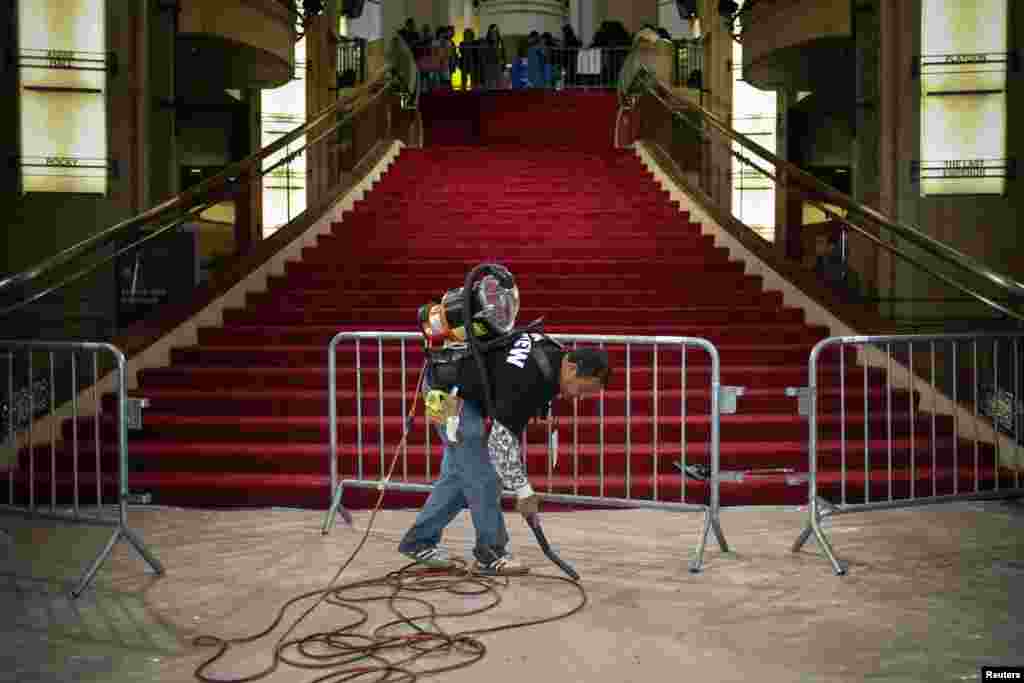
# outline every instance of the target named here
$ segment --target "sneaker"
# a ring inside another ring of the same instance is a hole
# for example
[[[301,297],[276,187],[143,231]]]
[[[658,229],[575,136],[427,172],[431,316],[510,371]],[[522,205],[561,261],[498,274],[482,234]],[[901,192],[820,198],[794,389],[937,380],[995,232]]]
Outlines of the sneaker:
[[[473,571],[478,574],[490,576],[508,576],[528,574],[529,568],[520,561],[515,559],[511,554],[507,553],[487,563],[476,560],[473,567]]]
[[[423,549],[417,552],[402,552],[403,555],[428,568],[442,568],[447,569],[455,566],[455,562],[451,560],[446,551],[438,547],[434,546]]]

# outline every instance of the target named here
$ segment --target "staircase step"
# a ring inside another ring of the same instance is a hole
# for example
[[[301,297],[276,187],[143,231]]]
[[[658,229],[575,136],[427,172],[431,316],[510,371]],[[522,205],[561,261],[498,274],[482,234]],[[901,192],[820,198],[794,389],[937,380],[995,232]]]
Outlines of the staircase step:
[[[443,244],[428,246],[406,245],[384,249],[367,246],[359,251],[356,257],[348,256],[356,247],[320,246],[304,248],[299,263],[309,267],[329,267],[335,270],[340,262],[346,263],[348,270],[357,265],[377,267],[390,267],[396,264],[408,264],[412,254],[417,261],[417,267],[428,266],[434,272],[449,265],[452,259],[459,259],[461,263],[467,264],[466,271],[484,260],[498,260],[510,268],[518,262],[552,259],[564,253],[564,248],[554,244],[547,246],[535,243],[530,246],[500,247],[492,243],[450,248]],[[617,265],[627,265],[632,262],[649,263],[658,257],[681,267],[692,267],[697,263],[730,263],[727,250],[709,248],[703,245],[690,247],[665,244],[644,243],[634,240],[633,245],[617,247],[612,245],[574,250],[574,255],[599,266],[598,270],[607,269],[606,265],[595,262],[610,253],[615,253]]]
[[[459,279],[480,263],[480,259],[440,260],[428,260],[420,261],[410,258],[397,258],[384,262],[371,261],[364,264],[356,259],[348,261],[339,260],[323,263],[286,262],[285,273],[289,275],[337,276],[355,272],[377,276],[382,279],[395,272],[419,273],[425,276],[442,275]],[[743,274],[744,264],[738,261],[728,261],[726,250],[719,250],[713,255],[643,261],[644,272],[656,281],[661,278],[682,280],[693,286],[698,285],[705,272]],[[614,276],[633,267],[627,262],[612,259],[592,260],[586,262],[549,259],[502,258],[501,262],[513,272],[544,270],[561,274],[572,273],[609,276]]]
[[[749,343],[758,338],[778,344],[799,343],[815,343],[827,335],[827,328],[798,325],[733,325],[723,326],[671,324],[662,323],[657,325],[631,324],[625,331],[613,321],[602,324],[549,324],[545,329],[552,334],[604,334],[624,332],[638,336],[663,335],[706,338],[716,345],[735,343]],[[367,330],[367,324],[339,322],[335,325],[272,326],[268,325],[235,325],[218,328],[199,328],[198,339],[200,344],[321,345],[325,347],[336,334],[343,331],[358,332]],[[373,325],[374,331],[412,331],[409,320],[396,320],[390,323],[379,322]]]
[[[320,365],[326,368],[327,346],[304,346],[207,345],[171,349],[172,364],[247,366],[254,365],[303,366]],[[760,364],[785,365],[799,364],[808,360],[811,345],[732,345],[718,347],[721,359],[725,364],[756,365]],[[364,340],[359,345],[359,355],[363,368],[376,368],[380,355],[386,367],[397,367],[402,361],[402,344],[392,341],[384,342],[379,349],[376,341]],[[424,356],[419,338],[404,343],[405,362],[408,367],[418,367],[423,364]],[[355,365],[355,343],[348,341],[337,345],[337,361],[340,367]],[[659,363],[680,364],[683,353],[679,346],[662,344],[659,348]],[[634,345],[630,352],[630,362],[653,364],[653,351],[651,345]],[[624,367],[627,352],[622,344],[606,348],[610,361]],[[837,364],[840,358],[839,347],[829,347],[819,357],[819,362],[826,364]],[[705,351],[689,347],[686,352],[688,362],[702,362],[705,358]],[[856,353],[848,346],[845,350],[846,362],[853,368]],[[571,343],[565,346],[572,349]]]
[[[525,224],[520,221],[502,222],[490,219],[485,225],[502,226],[499,241],[511,245],[526,239],[544,242],[557,242],[556,238],[602,241],[600,245],[626,243],[636,239],[653,241],[659,244],[714,244],[713,235],[703,233],[700,224],[679,220],[682,214],[674,214],[670,221],[654,223],[638,219],[593,222],[579,221],[564,217],[552,217],[541,222]],[[324,245],[334,244],[363,247],[367,245],[404,246],[408,244],[458,246],[451,241],[477,238],[482,222],[478,219],[468,221],[446,220],[442,225],[432,216],[411,216],[399,221],[385,221],[370,217],[351,217],[342,222],[332,222],[331,231],[318,236],[317,243]],[[500,235],[492,235],[490,241],[497,239]],[[365,234],[364,230],[373,230],[371,235]],[[580,243],[578,247],[586,247],[587,243]]]
[[[389,207],[363,207],[342,213],[342,225],[347,224],[349,220],[382,223],[403,223],[410,219],[434,219],[433,225],[438,225],[438,221],[455,224],[478,225],[482,223],[499,225],[507,222],[520,227],[555,220],[561,216],[564,221],[566,208],[540,208],[532,207],[528,209],[492,207],[482,214],[480,209],[450,206],[444,211],[428,213],[424,210]],[[664,205],[660,207],[626,212],[614,209],[573,209],[570,223],[577,225],[599,223],[603,228],[606,224],[610,229],[637,226],[651,221],[681,223],[681,215],[675,207]]]
[[[327,392],[325,387],[305,389],[277,388],[223,389],[213,394],[201,388],[149,386],[129,393],[147,398],[150,406],[145,410],[183,415],[274,415],[323,416],[327,414]],[[385,390],[382,405],[375,381],[368,380],[361,390],[363,415],[374,419],[381,411],[390,416],[406,414],[414,403],[413,387],[409,386],[403,397],[402,392]],[[778,389],[748,388],[739,401],[740,414],[773,413],[790,415],[796,412],[796,399],[780,400],[783,392]],[[837,389],[822,389],[819,393],[819,409],[824,412],[838,411],[845,397],[847,415],[863,415],[865,392],[859,388],[846,391],[843,397]],[[913,402],[907,390],[894,390],[889,398],[884,387],[871,389],[867,394],[869,414],[886,411],[887,399],[900,410],[909,410],[912,404],[916,408],[919,398],[915,394]],[[710,410],[710,390],[706,387],[686,388],[686,414],[708,414]],[[659,414],[666,417],[682,415],[681,390],[659,390],[658,398]],[[604,414],[609,415],[625,415],[626,391],[604,391]],[[635,392],[631,399],[631,410],[640,415],[652,415],[654,402],[653,391]],[[337,393],[339,409],[351,414],[356,411],[357,391],[346,389]],[[574,414],[572,401],[558,401],[555,413],[567,421]],[[109,394],[102,398],[103,411],[114,411],[117,397]],[[581,414],[594,413],[594,404],[584,404]],[[596,410],[600,411],[600,399],[596,400]],[[416,413],[423,414],[421,402]],[[571,430],[570,422],[564,429]]]
[[[325,243],[335,239],[339,244],[364,246],[362,240],[381,246],[403,246],[409,244],[456,247],[470,246],[479,241],[481,230],[489,232],[487,242],[515,246],[526,240],[540,244],[560,245],[564,249],[567,241],[575,242],[573,250],[619,244],[636,239],[661,244],[709,242],[712,236],[702,232],[700,225],[680,220],[680,214],[673,210],[656,214],[640,213],[603,218],[598,220],[552,215],[525,222],[520,218],[485,214],[469,219],[437,213],[394,216],[360,215],[346,217],[344,222],[332,224],[330,231],[320,235]]]
[[[169,471],[153,473],[133,473],[127,478],[130,490],[154,491],[152,504],[213,507],[265,507],[272,506],[326,509],[330,503],[330,488],[328,475],[237,472],[202,472]],[[79,476],[79,504],[84,505],[96,504],[96,474],[86,472]],[[55,478],[58,505],[71,505],[74,499],[74,481],[71,474],[58,474]],[[99,477],[104,505],[115,504],[119,499],[119,478],[113,474]],[[48,472],[35,475],[36,489],[36,504],[41,507],[50,505],[51,479]],[[20,471],[16,477],[16,504],[27,505],[29,475]]]
[[[205,442],[238,441],[240,437],[262,443],[279,441],[286,443],[304,442],[321,443],[329,441],[329,420],[324,416],[258,416],[180,415],[150,411],[145,413],[142,429],[135,434],[136,438],[149,440],[182,439]],[[685,422],[677,415],[660,417],[656,422],[650,416],[634,414],[629,417],[605,414],[602,430],[599,417],[583,415],[572,423],[565,419],[566,428],[572,428],[581,444],[616,443],[650,444],[655,442],[655,426],[659,443],[677,444],[682,440],[699,443],[710,440],[710,419],[707,414],[687,415]],[[933,428],[931,416],[916,414],[912,423],[908,413],[895,411],[890,415],[878,410],[865,422],[862,415],[848,415],[843,425],[836,415],[821,415],[817,421],[820,438],[840,438],[844,426],[851,443],[851,457],[856,451],[856,440],[867,430],[869,436],[913,437],[925,447]],[[798,441],[807,434],[806,419],[798,415],[759,414],[739,414],[721,416],[721,439],[736,442],[749,440]],[[343,408],[337,423],[340,437],[351,443],[355,441],[360,423],[364,443],[397,443],[402,437],[404,419],[398,416],[384,418],[383,423],[371,414],[361,420]],[[102,439],[115,442],[118,424],[109,413],[99,422]],[[937,436],[953,437],[953,421],[951,416],[936,416],[934,427]],[[77,425],[78,439],[94,440],[96,422],[89,418],[81,418]],[[547,427],[538,424],[528,427],[527,440],[539,445],[546,443]],[[426,439],[426,424],[421,421],[414,423],[409,438],[413,443]],[[62,438],[71,440],[76,424],[68,421],[62,426]]]
[[[682,286],[672,281],[655,281],[642,271],[632,270],[617,274],[614,279],[578,273],[532,272],[515,274],[516,281],[521,290],[525,288],[542,289],[558,289],[589,292],[655,289],[662,296],[670,299],[677,295],[684,295],[694,288]],[[415,271],[393,272],[385,283],[371,275],[356,273],[343,274],[337,273],[337,277],[322,288],[326,291],[335,291],[340,287],[367,292],[403,290],[408,293],[444,291],[461,285],[467,272],[453,277],[451,273],[425,274]],[[711,283],[731,286],[742,292],[747,289],[763,290],[764,280],[759,274],[721,275],[711,273],[706,276]],[[285,275],[270,275],[267,282],[270,289],[285,288],[291,285]]]
[[[367,239],[357,235],[325,235],[320,237],[316,246],[307,247],[302,250],[302,262],[322,258],[336,258],[341,250],[353,255],[350,250],[357,249],[360,260],[366,262],[378,259],[391,259],[412,254],[417,258],[434,260],[469,259],[478,257],[481,252],[489,252],[495,249],[494,243],[490,241],[476,245],[471,243],[458,243],[459,235],[426,234],[414,240],[401,239],[382,230],[378,227],[374,238]],[[585,260],[611,254],[627,256],[637,255],[681,257],[696,254],[715,255],[714,238],[710,236],[684,234],[670,240],[658,239],[639,234],[615,238],[601,237],[579,231],[579,235],[562,235],[567,238],[578,237],[582,243],[573,250],[573,256]],[[560,253],[565,244],[545,239],[537,235],[502,235],[509,243],[501,248],[506,255],[526,259],[542,258],[544,254]]]
[[[134,473],[172,470],[316,473],[329,470],[328,438],[317,441],[271,441],[191,438],[185,443],[138,436],[129,442],[129,468]],[[656,452],[651,442],[639,442],[628,445],[621,441],[573,442],[567,433],[561,442],[557,464],[550,461],[545,439],[529,441],[525,450],[525,463],[532,476],[548,474],[597,473],[624,475],[628,471],[634,474],[677,473],[685,455],[685,465],[710,465],[710,447],[707,439],[686,438],[684,450],[679,440],[659,442]],[[424,433],[410,439],[403,452],[397,439],[385,440],[382,452],[376,433],[364,432],[362,449],[354,434],[345,437],[337,449],[339,474],[355,478],[360,471],[359,456],[361,452],[363,478],[379,477],[383,460],[385,471],[397,451],[400,457],[397,472],[438,476],[444,448],[438,436],[432,433],[428,448]],[[902,434],[893,439],[891,452],[886,438],[874,438],[868,441],[869,465],[872,471],[896,470],[931,466],[975,468],[974,442],[945,435],[930,439]],[[770,446],[762,441],[735,441],[721,447],[720,460],[724,479],[736,478],[738,473],[754,470],[782,469],[792,474],[808,473],[807,440],[780,440]],[[31,464],[27,448],[20,450],[18,460],[21,472],[50,472],[54,463],[59,473],[73,472],[76,461],[80,473],[96,473],[95,443],[91,438],[79,441],[77,461],[70,444],[57,447],[52,453],[48,445],[35,446],[36,461]],[[839,439],[824,438],[818,443],[818,471],[842,470],[845,465],[846,472],[864,471],[864,440],[849,440],[844,449]],[[101,442],[100,472],[118,472],[118,450],[116,437]],[[979,469],[994,469],[996,461],[994,448],[984,445],[978,450],[977,463]]]
[[[386,302],[388,306],[417,308],[432,297],[420,291],[393,289],[368,290],[342,289],[335,291],[323,289],[295,289],[291,290],[275,287],[269,291],[248,294],[246,300],[247,307],[255,308],[269,306],[305,308],[317,308],[344,304],[364,307]],[[590,307],[623,307],[642,302],[658,301],[665,294],[657,290],[639,289],[626,289],[601,291],[560,289],[545,293],[544,303],[555,305],[580,305]],[[776,291],[764,292],[759,287],[745,285],[737,289],[726,291],[711,289],[691,290],[677,300],[680,306],[704,304],[726,305],[741,301],[748,305],[757,305],[769,308],[780,308],[783,304],[783,293]]]
[[[294,388],[326,388],[328,372],[325,366],[290,367],[245,367],[176,365],[165,368],[153,368],[140,371],[140,383],[144,386],[183,387],[195,384],[255,388],[276,386]],[[806,366],[799,365],[791,366],[768,365],[758,366],[727,365],[721,368],[721,382],[726,385],[770,387],[800,386],[806,379]],[[688,388],[707,387],[710,380],[710,364],[693,362],[686,366]],[[659,365],[658,377],[661,390],[680,389],[681,366]],[[630,377],[633,391],[649,391],[653,385],[653,371],[649,368],[633,366]],[[399,369],[386,367],[380,378],[386,390],[401,390],[402,375]],[[345,390],[355,388],[356,374],[355,368],[339,366],[336,375],[339,389]],[[609,383],[609,390],[624,390],[626,372],[622,367],[612,371]],[[859,387],[863,380],[863,370],[846,370],[846,386]],[[869,368],[868,375],[871,386],[884,385],[884,370]],[[415,387],[420,368],[408,367],[405,374],[406,387]],[[823,383],[836,381],[839,373],[827,365],[819,374]],[[363,383],[377,382],[377,373],[368,368],[363,371]]]
[[[330,502],[329,477],[325,474],[169,471],[132,473],[128,481],[130,489],[154,491],[154,505],[199,505],[213,507],[247,507],[290,506],[325,510]],[[721,482],[721,504],[725,506],[748,505],[802,505],[807,503],[807,486],[800,478],[785,474],[768,474]],[[874,473],[867,479],[860,473],[848,473],[846,492],[849,503],[863,500],[867,480],[872,500],[909,498],[911,478],[918,492],[932,492],[932,470],[922,467],[912,474],[908,469],[895,471],[891,480],[883,473]],[[576,477],[562,475],[551,479],[551,492],[594,496],[603,493],[609,497],[626,497],[627,489],[625,476],[606,477],[603,489],[597,477],[592,475]],[[952,493],[955,478],[961,491],[974,490],[974,470],[942,468],[935,472],[938,495]],[[657,500],[677,502],[683,499],[682,477],[676,473],[657,476],[658,488]],[[375,505],[377,490],[345,488],[343,503],[348,509],[365,509]],[[818,474],[819,492],[825,499],[840,500],[842,475],[838,472],[826,471]],[[384,498],[384,508],[397,509],[421,506],[426,495],[387,491]],[[655,499],[651,478],[630,478],[628,492],[633,499]],[[707,505],[709,493],[705,482],[687,480],[685,502]],[[86,474],[79,476],[80,503],[89,504],[95,497],[95,475]],[[44,506],[50,502],[50,476],[44,473],[35,476],[37,505]],[[68,474],[56,476],[59,504],[71,503],[74,479]],[[101,478],[105,502],[117,501],[118,481],[114,475]],[[995,469],[985,468],[979,472],[978,487],[980,491],[993,491],[996,482]],[[16,504],[27,502],[28,475],[19,472],[16,482]],[[542,492],[548,492],[548,480],[545,476],[530,477],[535,488]],[[1012,485],[1013,478],[1002,471],[998,480],[1002,489]],[[426,477],[409,477],[410,483],[431,483]],[[511,509],[512,502],[504,501],[505,510]]]
[[[662,194],[642,191],[628,196],[609,196],[596,193],[584,196],[567,192],[554,196],[522,193],[517,197],[505,196],[498,201],[484,193],[475,195],[459,192],[452,192],[418,197],[396,192],[371,195],[372,199],[360,200],[342,214],[346,223],[351,217],[362,216],[372,217],[397,214],[401,216],[422,217],[432,215],[455,216],[462,215],[471,220],[478,220],[479,214],[493,211],[495,215],[531,213],[548,216],[560,213],[564,216],[567,208],[574,209],[573,218],[586,217],[593,213],[605,215],[613,219],[625,219],[634,214],[666,215],[685,221],[687,217],[677,203]]]
[[[709,291],[742,293],[758,278],[739,272],[703,272],[699,288],[680,279],[664,281],[644,276],[635,271],[618,273],[611,277],[589,273],[573,273],[561,275],[516,275],[516,281],[524,300],[528,300],[531,293],[567,289],[575,290],[590,288],[597,291],[618,291],[659,285],[660,296],[667,300],[684,299],[696,290],[698,296]],[[318,289],[322,291],[359,289],[372,292],[375,287],[390,289],[409,283],[411,291],[438,297],[448,290],[461,286],[470,267],[464,270],[447,273],[420,273],[417,268],[393,269],[387,273],[361,271],[354,268],[346,272],[319,270],[268,276],[269,291],[280,291]]]
[[[630,317],[659,321],[666,324],[722,326],[730,324],[802,324],[804,316],[802,309],[784,308],[774,309],[758,306],[735,306],[731,308],[707,306],[682,306],[658,308],[635,306],[628,309]],[[280,326],[305,325],[324,325],[339,321],[350,323],[362,322],[372,326],[375,322],[388,322],[395,319],[396,309],[391,307],[301,308],[286,308],[275,306],[240,309],[225,309],[223,316],[225,325],[254,325],[258,324]],[[545,317],[564,325],[579,324],[605,319],[611,322],[621,318],[623,310],[611,307],[577,307],[522,308],[520,315],[525,321]],[[410,314],[410,325],[417,324]]]

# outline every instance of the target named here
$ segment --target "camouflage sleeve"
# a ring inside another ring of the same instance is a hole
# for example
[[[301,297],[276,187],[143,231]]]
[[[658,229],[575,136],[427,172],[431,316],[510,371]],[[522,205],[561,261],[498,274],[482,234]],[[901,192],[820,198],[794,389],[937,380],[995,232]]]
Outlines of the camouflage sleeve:
[[[494,419],[488,441],[488,448],[490,459],[500,478],[506,491],[514,491],[518,499],[530,497],[534,492],[527,478],[520,455],[520,441],[512,432],[499,421]]]

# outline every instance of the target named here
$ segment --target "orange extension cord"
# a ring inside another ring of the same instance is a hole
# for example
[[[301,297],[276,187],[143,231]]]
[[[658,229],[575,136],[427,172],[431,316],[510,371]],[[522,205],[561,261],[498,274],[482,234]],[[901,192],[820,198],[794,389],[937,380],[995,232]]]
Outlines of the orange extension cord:
[[[258,634],[228,639],[212,636],[198,636],[192,641],[196,647],[217,647],[217,652],[196,667],[195,678],[206,683],[245,683],[265,678],[277,670],[282,662],[296,668],[317,671],[317,676],[310,683],[345,682],[365,677],[384,683],[414,683],[419,677],[467,667],[481,660],[486,655],[486,647],[478,638],[486,634],[558,621],[579,612],[587,603],[587,594],[582,585],[563,576],[531,573],[517,579],[567,583],[579,593],[579,602],[569,610],[550,617],[452,633],[445,632],[437,621],[441,619],[473,616],[494,609],[503,601],[497,588],[511,585],[508,576],[501,579],[473,574],[461,561],[455,569],[439,570],[416,569],[416,562],[380,577],[339,585],[335,585],[366,544],[384,499],[385,489],[381,487],[379,496],[361,540],[326,588],[303,593],[285,602],[270,625]],[[211,678],[207,674],[214,663],[223,658],[233,645],[252,643],[269,636],[281,623],[289,606],[314,596],[319,597],[288,629],[276,643],[271,664],[262,671],[240,678]],[[288,639],[300,623],[324,602],[346,610],[356,618],[334,630]],[[490,596],[490,602],[484,606],[464,611],[443,613],[421,595],[440,592],[463,597]],[[358,603],[385,602],[397,618],[377,627],[368,635],[355,630],[369,622],[369,612]],[[390,481],[414,416],[425,371],[425,364],[420,373],[402,439],[397,446],[385,480]],[[411,666],[424,657],[435,657],[442,653],[462,658],[455,663],[412,670]],[[349,592],[379,587],[381,594],[371,597],[345,596]],[[425,608],[422,614],[408,615],[399,608],[400,602]],[[392,632],[403,625],[413,633],[398,634]],[[385,658],[386,653],[393,654],[397,659]]]

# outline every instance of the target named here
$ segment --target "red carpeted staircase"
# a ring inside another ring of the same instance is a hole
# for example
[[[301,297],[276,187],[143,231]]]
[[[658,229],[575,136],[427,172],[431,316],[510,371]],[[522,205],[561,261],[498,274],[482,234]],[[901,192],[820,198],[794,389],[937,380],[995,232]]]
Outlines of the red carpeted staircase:
[[[326,346],[338,330],[415,330],[416,308],[461,283],[468,270],[481,261],[501,261],[516,274],[523,299],[520,324],[544,315],[548,332],[699,336],[716,343],[722,358],[722,384],[747,387],[736,414],[721,418],[722,504],[799,504],[806,501],[806,423],[784,387],[805,385],[808,352],[828,330],[808,325],[801,311],[783,306],[782,297],[734,261],[681,212],[631,152],[576,147],[439,147],[405,150],[376,187],[323,238],[242,309],[227,311],[223,327],[201,329],[197,346],[173,350],[170,367],[144,370],[134,395],[150,399],[142,431],[131,433],[132,489],[151,489],[158,504],[324,506],[329,502]],[[654,356],[649,346],[638,346],[629,352],[629,412],[625,348],[613,346],[614,375],[605,397],[603,434],[596,398],[579,403],[577,448],[573,448],[573,405],[560,405],[562,453],[549,477],[543,425],[529,428],[528,466],[539,489],[595,495],[601,491],[596,474],[605,471],[604,494],[641,496],[680,500],[684,482],[676,465],[684,448],[688,464],[709,462],[709,361],[699,349],[687,351],[684,371],[679,350],[661,346],[657,356],[658,410],[654,418]],[[847,448],[841,452],[838,391],[823,390],[821,423],[822,483],[835,493],[843,456],[850,473],[846,494],[852,502],[864,494],[865,397],[872,417],[867,421],[872,499],[888,495],[885,375],[865,370],[846,358]],[[361,344],[364,476],[375,479],[401,436],[403,401],[400,345]],[[932,416],[916,414],[912,440],[909,413],[914,396],[893,392],[894,496],[907,495],[911,447],[917,452],[916,486],[930,489]],[[344,477],[357,474],[354,349],[350,344],[339,351],[340,471]],[[952,469],[952,418],[939,416],[935,424],[939,493],[973,486],[973,443],[958,443],[960,468]],[[417,419],[399,475],[426,482],[439,471],[441,452],[435,437],[427,448],[422,420]],[[92,420],[78,424],[84,496],[93,486]],[[410,401],[422,357],[416,342],[406,345],[405,398]],[[112,473],[116,450],[108,395],[103,416],[103,458]],[[840,373],[837,351],[825,355],[821,382],[834,384]],[[687,501],[707,500],[706,483],[686,479]],[[64,444],[57,457],[64,492],[71,461],[70,449]],[[38,450],[37,478],[48,480],[49,446]],[[418,505],[422,496],[388,494],[388,506]],[[982,479],[992,480],[991,452],[983,449]],[[351,491],[345,504],[366,505],[370,494]],[[788,468],[789,472],[748,472],[752,469]],[[67,445],[73,425],[63,425]],[[681,418],[684,379],[686,419]],[[385,366],[378,385],[378,358]],[[36,495],[45,500],[48,483]]]

